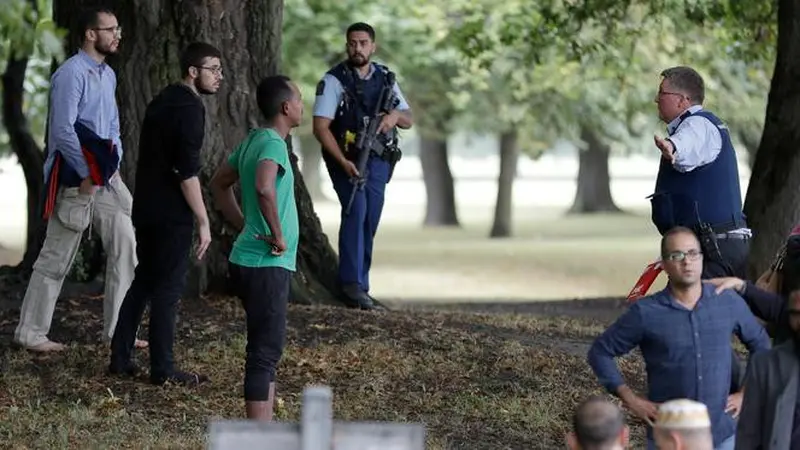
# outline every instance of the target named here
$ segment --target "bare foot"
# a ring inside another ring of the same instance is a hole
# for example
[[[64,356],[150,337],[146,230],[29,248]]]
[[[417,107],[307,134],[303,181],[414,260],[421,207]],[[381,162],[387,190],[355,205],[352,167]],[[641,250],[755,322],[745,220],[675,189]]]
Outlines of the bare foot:
[[[136,339],[134,345],[135,348],[138,349],[143,349],[148,347],[149,345],[148,341]]]
[[[31,351],[44,353],[49,352],[57,352],[65,350],[67,348],[66,345],[48,340],[39,344],[34,346],[26,347],[27,350]]]

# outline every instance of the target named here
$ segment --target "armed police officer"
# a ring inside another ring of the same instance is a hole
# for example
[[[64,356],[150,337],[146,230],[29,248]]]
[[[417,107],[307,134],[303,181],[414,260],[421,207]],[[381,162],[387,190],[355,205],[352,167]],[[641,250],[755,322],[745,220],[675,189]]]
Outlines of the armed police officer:
[[[400,151],[397,147],[397,128],[408,129],[412,126],[411,111],[396,82],[394,75],[387,67],[370,61],[376,49],[374,28],[361,22],[350,25],[346,32],[346,51],[349,58],[330,69],[317,85],[313,116],[313,132],[323,149],[323,157],[335,191],[342,206],[342,211],[338,242],[339,256],[339,280],[348,304],[365,309],[375,309],[374,298],[369,295],[369,271],[372,259],[373,243],[383,209],[385,188],[400,157]]]
[[[702,278],[731,277],[746,278],[746,268],[752,234],[742,210],[742,202],[736,154],[726,125],[715,115],[701,107],[704,100],[704,79],[691,67],[679,66],[666,69],[661,74],[662,80],[655,99],[660,119],[667,123],[668,138],[654,137],[655,144],[662,154],[654,193],[651,197],[653,223],[662,235],[669,229],[676,226],[684,226],[693,230],[699,239],[703,256]],[[731,392],[738,392],[741,379],[739,364],[734,364]]]
[[[704,80],[693,68],[679,66],[664,70],[661,74],[663,78],[655,100],[658,106],[659,117],[666,123],[669,136],[665,138],[655,137],[655,144],[662,154],[654,193],[651,197],[653,222],[662,235],[668,229],[679,225],[691,228],[696,232],[703,246],[704,258],[703,279],[732,275],[745,278],[751,233],[742,210],[742,202],[736,154],[726,125],[712,113],[703,109],[704,93]]]

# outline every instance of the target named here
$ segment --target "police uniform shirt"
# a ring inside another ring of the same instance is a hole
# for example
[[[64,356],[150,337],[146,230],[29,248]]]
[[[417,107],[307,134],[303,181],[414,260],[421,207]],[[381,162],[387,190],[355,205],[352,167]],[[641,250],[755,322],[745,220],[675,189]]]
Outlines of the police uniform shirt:
[[[332,120],[334,117],[344,92],[344,88],[338,79],[327,72],[317,87],[316,96],[313,111],[313,116],[328,118]],[[410,109],[396,81],[393,86],[393,90],[399,101],[396,110],[405,111]],[[376,67],[374,63],[370,63],[370,71],[364,79],[369,79],[375,71]]]
[[[680,117],[687,112],[694,114],[703,108],[699,105],[694,105],[667,125],[667,130],[675,150],[673,167],[680,172],[688,172],[696,168],[714,161],[722,150],[722,140],[720,132],[716,125],[704,117],[691,115],[682,121]]]

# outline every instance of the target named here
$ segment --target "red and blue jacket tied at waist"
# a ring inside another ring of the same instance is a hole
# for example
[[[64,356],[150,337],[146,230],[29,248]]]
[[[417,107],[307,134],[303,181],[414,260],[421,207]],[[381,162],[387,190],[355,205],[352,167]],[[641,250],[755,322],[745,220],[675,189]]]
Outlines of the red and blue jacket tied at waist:
[[[75,122],[74,128],[80,143],[82,153],[86,160],[89,170],[89,175],[94,185],[103,186],[107,185],[111,177],[118,169],[120,162],[120,158],[113,140],[101,138],[89,128],[79,122]],[[49,178],[46,182],[45,191],[46,195],[43,216],[45,220],[49,219],[55,207],[56,198],[59,186],[72,187],[79,187],[82,180],[75,169],[68,164],[56,149],[56,154]]]

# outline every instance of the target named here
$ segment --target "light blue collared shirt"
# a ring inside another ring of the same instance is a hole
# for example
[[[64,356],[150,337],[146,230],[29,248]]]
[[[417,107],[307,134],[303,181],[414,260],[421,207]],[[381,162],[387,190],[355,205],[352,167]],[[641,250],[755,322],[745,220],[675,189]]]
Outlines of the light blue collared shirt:
[[[673,167],[680,172],[688,172],[706,164],[713,162],[719,154],[722,148],[722,140],[720,131],[714,123],[702,116],[690,116],[681,121],[679,116],[668,124],[667,130],[670,135],[669,138],[673,143],[676,149]],[[693,114],[703,109],[701,105],[693,105],[684,112],[688,111]]]
[[[313,111],[313,116],[324,117],[332,120],[335,116],[335,114],[344,92],[344,88],[338,79],[334,76],[330,74],[325,74],[321,81],[324,82],[324,89],[321,95],[316,95]],[[410,107],[406,101],[396,81],[393,86],[393,90],[399,101],[399,103],[396,109],[400,111],[410,110]],[[370,70],[364,79],[369,79],[375,71],[376,67],[374,63],[370,63]]]
[[[117,82],[115,73],[112,68],[105,63],[98,63],[81,49],[77,54],[69,58],[56,70],[51,79],[50,105],[49,109],[48,156],[44,166],[45,181],[49,178],[56,152],[60,153],[65,160],[78,174],[82,179],[89,176],[89,170],[73,125],[78,121],[90,129],[101,138],[114,140],[121,162],[122,148],[120,133],[119,114],[115,96]]]

